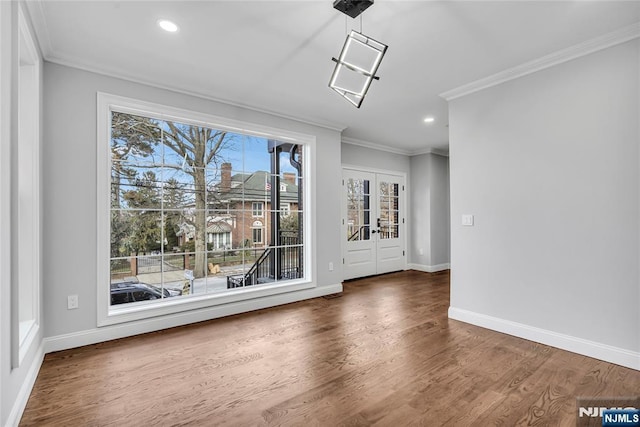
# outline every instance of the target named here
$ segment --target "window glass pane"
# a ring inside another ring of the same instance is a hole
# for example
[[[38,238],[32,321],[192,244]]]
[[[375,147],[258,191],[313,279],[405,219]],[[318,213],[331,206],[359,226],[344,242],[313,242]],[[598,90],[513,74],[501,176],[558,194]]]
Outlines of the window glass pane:
[[[301,146],[188,124],[113,112],[111,134],[111,263],[112,305],[221,291],[240,286],[251,286],[302,277],[300,224],[302,216],[300,208],[302,173],[298,168],[301,161]],[[368,213],[361,212],[359,222],[368,221]]]
[[[299,238],[301,244],[300,228],[300,224],[302,220],[303,211],[293,210],[288,212],[288,214],[280,217],[280,227],[281,235],[286,236],[291,236],[295,235],[298,240]]]
[[[161,141],[161,129],[157,120],[124,113],[112,112],[111,143],[112,178],[119,176],[127,176],[127,170],[132,166],[140,166],[161,165],[163,147]]]
[[[294,244],[281,247],[276,247],[275,250],[278,261],[278,265],[281,271],[281,276],[276,279],[280,280],[286,280],[295,279],[300,277],[302,261],[301,263],[302,249],[302,245]]]
[[[138,290],[131,293],[135,301],[143,301],[155,299],[159,298],[159,296],[149,291]]]
[[[398,198],[399,185],[395,183],[391,183],[381,182],[379,188],[380,192],[379,199],[380,210],[379,227],[379,235],[381,239],[399,238],[399,196]]]
[[[124,280],[131,277],[135,276],[135,257],[133,258],[120,258],[112,259],[110,263],[111,281]]]
[[[387,224],[380,227],[380,238],[383,239],[398,238],[399,236],[399,227],[396,223],[396,225],[391,225]]]
[[[246,136],[244,139],[243,151],[244,155],[243,160],[243,171],[250,174],[258,172],[264,172],[269,173],[271,169],[271,155],[269,151],[269,144],[268,139],[251,136]],[[264,177],[264,174],[258,174],[263,177]]]
[[[162,240],[162,216],[160,211],[144,210],[129,210],[124,212],[120,218],[121,222],[127,220],[126,229],[119,235],[118,248],[119,253],[124,254],[149,255],[160,252]]]
[[[349,224],[347,228],[347,240],[351,241],[370,240],[370,234],[371,230],[370,226],[366,225],[354,224]]]
[[[113,292],[112,290],[111,295],[111,305],[123,304],[124,303],[133,302],[133,298],[130,299],[130,292]]]
[[[349,178],[347,182],[347,241],[370,240],[370,222],[371,214],[370,209],[369,180],[355,179]]]
[[[204,197],[204,186],[200,184],[197,193],[193,174],[179,169],[162,168],[161,180],[163,209],[174,209],[195,208],[196,199],[196,192],[200,198]],[[191,172],[195,172],[193,169]]]
[[[383,198],[389,195],[389,184],[385,182],[381,182],[379,187],[379,193],[382,199]]]
[[[300,199],[301,193],[300,195],[299,187],[302,183],[302,180],[298,178],[296,174],[292,173],[286,173],[279,177],[281,189],[280,196],[280,200],[281,204],[289,204],[293,206],[293,209],[296,209]]]

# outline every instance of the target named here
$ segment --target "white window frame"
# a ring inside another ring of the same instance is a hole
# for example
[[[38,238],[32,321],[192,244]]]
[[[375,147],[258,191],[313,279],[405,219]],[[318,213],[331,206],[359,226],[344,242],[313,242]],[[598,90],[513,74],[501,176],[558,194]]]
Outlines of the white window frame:
[[[99,327],[222,305],[313,288],[317,286],[317,272],[312,262],[316,249],[315,227],[316,221],[315,208],[315,164],[316,136],[257,124],[224,118],[204,113],[98,92],[97,97],[97,278],[97,323]],[[191,295],[155,303],[131,306],[126,304],[110,307],[110,154],[111,111],[138,115],[223,130],[299,144],[303,146],[303,169],[307,178],[304,182],[303,193],[305,207],[303,221],[305,233],[304,240],[304,278],[244,288],[237,288],[214,294]]]
[[[251,228],[252,232],[252,241],[254,245],[261,245],[265,242],[263,242],[264,234],[264,228],[262,227],[253,227]],[[255,231],[259,231],[260,240],[256,240],[255,237]]]
[[[10,172],[12,177],[11,202],[11,289],[12,307],[11,320],[12,334],[11,364],[14,369],[20,366],[39,332],[41,323],[41,215],[41,190],[40,123],[41,73],[42,61],[22,7],[18,7],[18,58],[15,78],[17,101],[12,107],[13,113],[12,138],[14,142]]]
[[[264,217],[264,202],[252,202],[252,217],[256,218],[257,217],[261,218]],[[258,213],[256,215],[256,212],[260,212]]]
[[[280,204],[280,214],[282,217],[286,217],[290,216],[291,212],[291,205],[289,202],[285,202]]]

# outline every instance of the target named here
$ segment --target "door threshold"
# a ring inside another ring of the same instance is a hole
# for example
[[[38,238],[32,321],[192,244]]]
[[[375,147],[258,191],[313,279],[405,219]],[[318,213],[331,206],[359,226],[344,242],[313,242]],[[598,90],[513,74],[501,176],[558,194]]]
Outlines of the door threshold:
[[[396,270],[392,271],[383,273],[370,275],[353,278],[343,280],[343,284],[345,282],[349,282],[363,279],[377,277],[396,273],[404,271],[405,270]]]

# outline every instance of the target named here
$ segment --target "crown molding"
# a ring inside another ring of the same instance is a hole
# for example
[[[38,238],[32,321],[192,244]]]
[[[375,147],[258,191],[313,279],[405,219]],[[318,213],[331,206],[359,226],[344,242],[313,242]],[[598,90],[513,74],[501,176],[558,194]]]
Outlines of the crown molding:
[[[348,144],[367,148],[390,153],[402,155],[409,156],[411,155],[411,151],[379,144],[369,142],[353,138],[342,136],[342,142]]]
[[[448,157],[449,155],[448,151],[444,149],[432,148],[409,150],[378,144],[357,139],[343,136],[341,141],[346,144],[353,145],[376,150],[410,157],[425,154],[433,154]]]
[[[109,77],[114,78],[173,92],[226,105],[273,116],[338,132],[342,132],[347,126],[324,122],[320,122],[312,119],[296,116],[292,116],[287,114],[248,104],[236,102],[201,93],[195,92],[175,86],[165,84],[151,80],[141,79],[116,69],[102,69],[90,63],[81,62],[74,59],[62,57],[52,53],[44,58],[48,62],[93,73]]]
[[[449,157],[449,153],[448,150],[435,148],[431,148],[427,149],[413,151],[411,152],[411,156],[415,156],[419,155],[430,154],[437,155],[445,157]]]
[[[640,37],[640,21],[633,24],[573,46],[558,51],[529,62],[520,65],[442,93],[439,96],[449,101],[471,94],[478,91],[504,83],[563,63]]]
[[[44,7],[44,1],[40,0],[31,0],[24,2],[28,14],[35,32],[35,36],[42,55],[45,60],[52,55],[53,50],[49,31],[45,16]]]

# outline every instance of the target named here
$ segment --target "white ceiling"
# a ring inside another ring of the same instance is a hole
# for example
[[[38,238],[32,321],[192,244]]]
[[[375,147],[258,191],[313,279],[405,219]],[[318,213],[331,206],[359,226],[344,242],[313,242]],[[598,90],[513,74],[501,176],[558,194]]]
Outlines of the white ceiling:
[[[43,54],[47,60],[179,90],[342,129],[345,137],[392,148],[399,152],[413,153],[448,149],[447,103],[437,95],[443,92],[608,33],[640,21],[640,1],[405,1],[379,0],[362,15],[363,33],[390,46],[378,72],[380,81],[375,80],[359,111],[327,87],[334,64],[330,58],[339,54],[345,38],[345,27],[360,29],[360,19],[351,20],[332,8],[332,1],[68,1],[46,0],[30,2],[29,8]],[[163,32],[155,23],[161,17],[177,22],[181,30],[174,34]],[[437,120],[429,126],[422,121],[426,115],[433,115]]]

